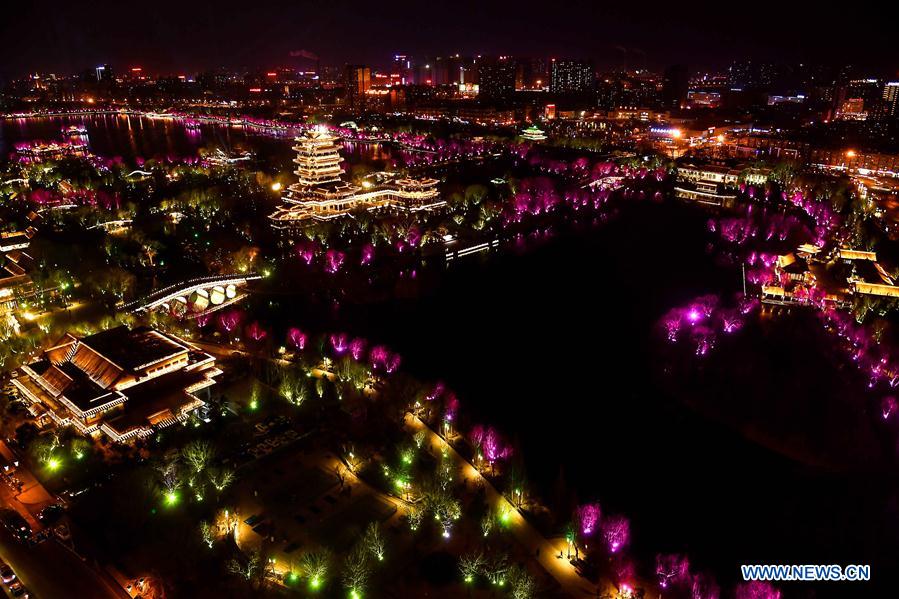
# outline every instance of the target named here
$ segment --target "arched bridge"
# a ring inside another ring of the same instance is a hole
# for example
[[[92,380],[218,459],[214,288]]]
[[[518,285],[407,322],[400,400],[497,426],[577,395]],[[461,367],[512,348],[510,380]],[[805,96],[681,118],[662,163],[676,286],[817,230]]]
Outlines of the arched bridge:
[[[182,316],[193,317],[219,309],[244,297],[239,288],[243,287],[250,281],[261,279],[260,275],[252,273],[236,275],[215,275],[191,279],[155,290],[143,297],[124,305],[122,309],[135,313],[144,312],[160,308]]]

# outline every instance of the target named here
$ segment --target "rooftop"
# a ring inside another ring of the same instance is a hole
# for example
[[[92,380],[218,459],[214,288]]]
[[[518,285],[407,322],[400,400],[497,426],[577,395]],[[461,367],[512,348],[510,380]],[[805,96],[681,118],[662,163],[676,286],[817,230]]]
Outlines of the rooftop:
[[[99,355],[123,370],[133,372],[147,365],[158,362],[189,350],[188,347],[163,334],[148,327],[141,327],[130,330],[124,325],[97,333],[81,339],[81,344],[87,346]]]

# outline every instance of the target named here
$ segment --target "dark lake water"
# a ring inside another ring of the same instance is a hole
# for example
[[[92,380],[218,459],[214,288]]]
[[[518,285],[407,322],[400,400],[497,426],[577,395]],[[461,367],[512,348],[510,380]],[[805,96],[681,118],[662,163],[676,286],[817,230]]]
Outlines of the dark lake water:
[[[337,311],[299,299],[290,303],[290,321],[325,330],[335,327],[390,345],[404,356],[404,368],[422,377],[445,382],[457,392],[471,420],[493,424],[514,440],[528,465],[530,480],[550,499],[561,477],[582,502],[599,500],[607,511],[631,517],[635,552],[649,563],[656,552],[686,552],[728,584],[735,582],[741,563],[871,563],[875,583],[784,586],[792,597],[894,597],[899,595],[893,566],[899,562],[899,510],[896,491],[895,438],[878,422],[874,400],[864,393],[864,384],[835,358],[814,320],[802,315],[770,315],[756,320],[701,362],[673,359],[679,366],[669,375],[673,357],[664,350],[656,325],[664,312],[705,293],[731,294],[742,287],[738,269],[721,267],[707,249],[710,240],[702,210],[668,202],[627,206],[609,225],[562,236],[522,255],[507,253],[458,261],[413,298],[362,305],[345,304]],[[290,141],[223,127],[205,126],[193,134],[174,122],[112,116],[90,118],[0,122],[0,154],[24,139],[58,139],[61,127],[84,121],[92,152],[106,156],[187,155],[206,147],[252,148],[271,170],[287,170],[291,158]],[[393,158],[389,147],[347,147],[349,164],[380,163]]]
[[[120,156],[126,159],[162,157],[178,158],[198,155],[201,150],[221,149],[230,152],[253,150],[261,163],[270,169],[290,170],[293,156],[291,139],[275,137],[255,129],[211,124],[202,124],[199,129],[186,129],[180,121],[121,115],[102,115],[86,117],[58,117],[0,120],[0,156],[7,156],[19,142],[36,140],[57,141],[63,139],[62,129],[74,125],[84,126],[87,130],[86,141],[91,152],[104,157]],[[395,158],[401,159],[401,153],[381,144],[345,143],[343,147],[343,155],[349,166],[362,163],[378,167]]]
[[[619,218],[600,230],[554,241],[527,256],[501,256],[454,265],[438,287],[419,299],[361,307],[344,306],[335,323],[394,345],[405,356],[405,368],[445,382],[459,393],[465,411],[514,437],[543,496],[552,499],[561,476],[583,502],[598,499],[606,510],[630,516],[636,553],[650,563],[656,552],[685,552],[732,584],[742,563],[872,563],[881,584],[850,596],[879,596],[896,582],[889,566],[899,555],[893,438],[883,439],[883,426],[870,415],[860,380],[836,372],[831,356],[814,348],[823,341],[812,318],[778,317],[754,324],[720,347],[698,368],[670,378],[656,322],[670,308],[705,293],[739,290],[739,270],[718,268],[706,251],[705,215],[677,205],[643,205],[624,210]],[[845,596],[846,589],[817,584],[817,596]],[[813,585],[791,587],[797,596],[807,596]]]

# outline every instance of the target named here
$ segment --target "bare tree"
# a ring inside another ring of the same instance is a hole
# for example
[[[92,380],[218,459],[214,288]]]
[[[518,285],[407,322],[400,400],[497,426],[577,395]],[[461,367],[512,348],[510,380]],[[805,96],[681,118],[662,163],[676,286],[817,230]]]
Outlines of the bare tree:
[[[414,531],[418,529],[425,515],[426,511],[421,505],[413,505],[410,509],[407,517],[410,527],[410,529]]]
[[[414,437],[413,437],[416,447],[421,448],[426,440],[428,434],[425,429],[421,429],[415,433]]]
[[[493,530],[495,526],[496,522],[496,515],[493,510],[488,510],[481,520],[481,528],[484,537],[488,537]]]
[[[342,574],[342,581],[344,586],[352,596],[361,596],[367,586],[371,573],[371,569],[368,555],[363,546],[356,546],[350,552],[345,559]]]
[[[515,565],[509,570],[508,577],[510,584],[511,591],[513,599],[531,599],[534,595],[535,587],[535,583],[534,579],[526,569],[519,565]]]
[[[495,584],[500,584],[505,582],[506,576],[509,570],[509,555],[497,553],[489,556],[486,562],[484,570],[491,582]]]
[[[202,440],[194,440],[181,449],[181,454],[186,463],[192,468],[195,473],[199,473],[205,470],[214,457],[215,452],[212,446],[208,441]]]
[[[216,539],[215,529],[210,523],[206,521],[202,521],[199,527],[199,531],[202,539],[205,544],[207,544],[209,548],[212,548]]]
[[[166,458],[155,466],[159,476],[159,482],[163,492],[171,503],[176,500],[176,493],[181,485],[181,478],[178,463],[175,459]]]
[[[216,491],[220,493],[226,489],[233,481],[235,477],[234,471],[227,468],[210,468],[207,473],[210,482],[216,490]]]
[[[380,527],[377,522],[371,522],[367,528],[363,537],[363,545],[371,557],[378,561],[383,561],[385,556],[386,548],[385,540],[381,532]]]
[[[327,549],[319,549],[305,552],[300,559],[300,568],[302,572],[309,580],[310,585],[314,588],[317,588],[323,584],[327,578],[332,560],[332,555]]]
[[[249,582],[253,577],[259,573],[263,561],[259,551],[255,550],[246,556],[246,560],[242,561],[235,558],[230,561],[228,565],[228,570],[232,573],[240,576]]]
[[[459,564],[459,568],[465,582],[470,584],[483,571],[485,564],[484,553],[480,550],[465,553],[460,559]]]

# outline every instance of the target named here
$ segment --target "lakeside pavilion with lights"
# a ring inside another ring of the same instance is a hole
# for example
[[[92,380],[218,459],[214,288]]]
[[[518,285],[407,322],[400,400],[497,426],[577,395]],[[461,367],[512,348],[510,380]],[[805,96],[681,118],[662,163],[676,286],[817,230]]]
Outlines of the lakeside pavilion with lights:
[[[39,359],[21,368],[13,382],[26,400],[30,413],[40,420],[44,418],[59,426],[73,426],[82,434],[95,436],[103,433],[116,443],[148,436],[154,431],[184,420],[207,403],[196,394],[216,383],[214,377],[220,374],[213,357],[175,336],[147,327],[131,329],[120,326],[81,338],[68,333],[53,346],[43,351]]]
[[[532,124],[531,126],[521,131],[521,138],[531,141],[540,141],[548,139],[543,130],[539,129],[537,126]]]
[[[298,181],[288,187],[283,196],[283,202],[269,218],[274,229],[285,230],[304,225],[312,221],[325,221],[344,216],[355,210],[362,209],[372,210],[388,208],[411,212],[430,210],[445,206],[446,202],[440,198],[436,179],[404,177],[381,184],[359,186],[343,180],[341,165],[342,159],[335,139],[325,128],[312,128],[296,139],[297,144],[293,147],[297,154],[294,160]]]

